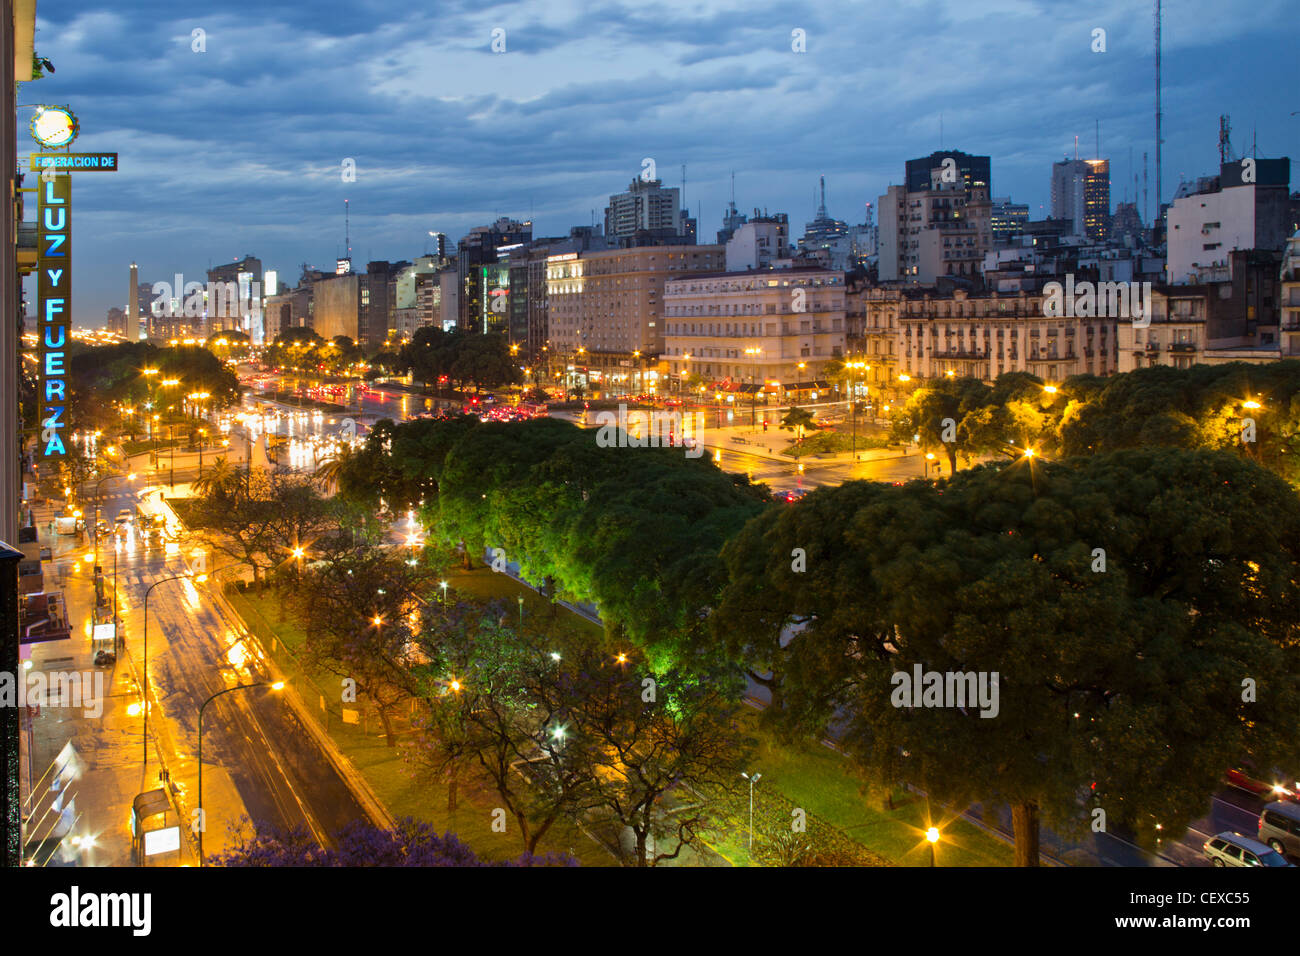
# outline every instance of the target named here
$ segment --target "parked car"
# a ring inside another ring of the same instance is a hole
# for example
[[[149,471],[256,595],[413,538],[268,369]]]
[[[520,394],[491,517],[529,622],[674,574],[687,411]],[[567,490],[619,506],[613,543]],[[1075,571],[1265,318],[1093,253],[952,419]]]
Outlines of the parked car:
[[[1284,856],[1267,845],[1256,840],[1236,833],[1225,831],[1206,841],[1203,847],[1203,853],[1215,866],[1224,867],[1288,867],[1292,866]]]
[[[1258,820],[1258,839],[1280,853],[1295,858],[1300,856],[1300,804],[1288,801],[1275,801],[1265,806]]]

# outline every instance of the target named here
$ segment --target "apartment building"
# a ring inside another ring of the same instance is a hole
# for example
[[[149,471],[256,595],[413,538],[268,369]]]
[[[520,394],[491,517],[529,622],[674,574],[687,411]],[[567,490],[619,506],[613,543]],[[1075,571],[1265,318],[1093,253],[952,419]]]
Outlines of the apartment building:
[[[664,320],[666,324],[663,358],[668,376],[678,384],[695,373],[711,383],[747,390],[810,387],[827,361],[844,357],[847,338],[845,281],[843,272],[818,268],[794,268],[708,274],[670,279],[664,286]]]
[[[1119,324],[1119,371],[1162,365],[1184,368],[1197,364],[1220,364],[1237,361],[1260,363],[1279,360],[1290,346],[1285,328],[1294,313],[1285,304],[1292,299],[1300,309],[1300,283],[1289,282],[1286,276],[1296,274],[1296,258],[1289,262],[1282,254],[1263,250],[1238,250],[1229,254],[1229,265],[1216,273],[1209,282],[1158,285],[1153,288],[1151,326],[1135,327],[1130,323]]]
[[[726,256],[723,245],[688,246],[682,245],[561,253],[547,257],[547,321],[552,351],[587,369],[608,370],[629,367],[619,364],[659,354],[664,346],[664,283],[685,273],[712,273],[722,270]]]
[[[1282,356],[1287,358],[1300,357],[1300,230],[1288,240],[1280,273],[1280,331]]]
[[[1047,380],[1058,381],[1074,374],[1107,375],[1117,370],[1116,318],[1048,316],[1042,292],[972,294],[958,289],[949,296],[937,296],[928,291],[902,297],[898,309],[898,373],[930,379],[949,374],[991,381],[1006,372],[1025,371]]]

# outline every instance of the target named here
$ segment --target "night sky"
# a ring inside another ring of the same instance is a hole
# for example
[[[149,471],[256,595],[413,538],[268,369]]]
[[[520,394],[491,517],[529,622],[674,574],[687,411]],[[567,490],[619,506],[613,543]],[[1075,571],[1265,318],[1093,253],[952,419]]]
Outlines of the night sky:
[[[82,121],[74,151],[118,151],[121,172],[78,174],[74,190],[74,317],[79,326],[102,326],[107,307],[125,304],[130,260],[140,263],[142,280],[204,281],[207,267],[254,253],[292,283],[304,262],[328,268],[344,250],[343,199],[350,199],[353,260],[409,259],[425,252],[429,229],[445,232],[451,241],[501,215],[534,220],[534,236],[558,235],[602,217],[608,194],[623,190],[650,156],[668,185],[679,186],[684,162],[691,215],[702,211],[701,238],[713,239],[729,196],[733,169],[738,207],[788,213],[796,236],[815,212],[817,176],[826,175],[829,214],[856,223],[887,186],[901,181],[904,161],[946,146],[992,157],[993,194],[1029,203],[1032,219],[1047,215],[1051,163],[1068,155],[1094,156],[1094,120],[1101,121],[1101,155],[1112,159],[1112,202],[1120,202],[1149,151],[1152,212],[1155,208],[1153,23],[1151,2],[1036,0],[784,3],[743,0],[452,2],[133,2],[100,7],[91,0],[38,0],[36,49],[58,72],[19,88],[18,103],[68,104]],[[1300,94],[1295,83],[1295,3],[1265,0],[1238,6],[1210,0],[1168,0],[1164,20],[1165,196],[1171,196],[1180,179],[1217,173],[1218,115],[1230,113],[1237,153],[1300,157]],[[805,30],[807,53],[792,53],[791,32]],[[356,160],[356,183],[341,181],[345,158]],[[1097,27],[1106,29],[1106,53],[1091,51]],[[495,28],[505,30],[505,54],[491,51]],[[205,30],[206,53],[193,52],[193,30]]]

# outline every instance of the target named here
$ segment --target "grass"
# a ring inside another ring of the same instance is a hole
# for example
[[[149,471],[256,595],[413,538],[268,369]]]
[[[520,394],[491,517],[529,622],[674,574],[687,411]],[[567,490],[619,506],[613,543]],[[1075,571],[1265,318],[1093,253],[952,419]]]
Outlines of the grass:
[[[757,713],[746,716],[759,747],[751,763],[754,771],[764,774],[755,791],[756,805],[762,798],[763,787],[777,790],[796,806],[838,827],[848,837],[890,861],[903,866],[929,866],[929,850],[922,834],[932,824],[940,829],[942,836],[938,849],[939,866],[1012,866],[1014,859],[1012,848],[942,807],[930,805],[915,794],[894,792],[894,810],[884,809],[880,802],[873,805],[861,792],[861,781],[851,773],[852,765],[844,756],[821,744],[777,742],[769,732],[759,726]]]
[[[823,826],[837,831],[831,844],[842,836],[870,852],[858,854],[856,862],[869,861],[873,853],[885,862],[905,866],[929,866],[929,848],[923,836],[926,827],[937,826],[943,834],[936,853],[939,866],[1011,866],[1013,849],[951,812],[909,792],[895,792],[892,810],[865,796],[848,758],[819,743],[778,741],[761,723],[758,712],[746,709],[743,720],[757,744],[750,771],[763,773],[755,792],[755,815],[788,821],[791,806],[806,811],[810,836]],[[508,834],[493,833],[490,826],[491,794],[471,795],[462,787],[459,810],[453,815],[446,810],[446,786],[440,782],[413,779],[399,752],[385,746],[382,735],[346,725],[333,713],[328,726],[331,736],[362,773],[394,816],[412,816],[456,833],[482,855],[502,859],[518,855],[522,847],[510,819]],[[550,602],[508,576],[480,568],[447,573],[450,600],[459,592],[479,598],[498,598],[512,608],[523,595],[525,623],[552,612]],[[229,596],[251,627],[266,639],[268,631],[295,653],[306,639],[300,626],[287,613],[282,621],[276,593],[250,591]],[[733,866],[753,865],[748,848],[748,790],[737,805],[731,797],[726,809],[727,825],[708,841],[708,849]],[[613,865],[613,859],[573,825],[559,825],[542,843],[540,851],[574,852],[584,865]],[[560,626],[590,640],[603,640],[603,628],[558,606],[555,619]],[[338,681],[333,675],[307,674],[286,654],[276,656],[293,678],[311,677],[319,684]]]
[[[479,793],[464,785],[459,788],[457,811],[448,812],[446,783],[415,777],[402,755],[402,739],[410,733],[398,733],[399,746],[391,749],[373,719],[367,728],[342,723],[337,707],[330,707],[327,730],[332,740],[365,778],[380,800],[397,819],[408,816],[430,823],[441,832],[453,832],[485,859],[508,859],[516,857],[524,850],[514,819],[507,816],[505,833],[492,831],[492,812],[498,803],[491,793]],[[280,598],[273,590],[260,593],[232,591],[227,597],[249,626],[262,639],[268,652],[273,651],[269,639],[272,635],[294,654],[272,653],[311,706],[322,688],[337,682],[339,677],[306,669],[296,657],[307,637],[291,613],[281,614]],[[539,845],[538,852],[571,853],[585,866],[613,866],[614,859],[569,821],[558,820]]]

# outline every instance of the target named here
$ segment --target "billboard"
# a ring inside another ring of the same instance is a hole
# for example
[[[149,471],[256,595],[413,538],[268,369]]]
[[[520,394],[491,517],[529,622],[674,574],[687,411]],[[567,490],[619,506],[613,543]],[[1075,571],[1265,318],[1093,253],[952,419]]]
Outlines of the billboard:
[[[37,234],[38,359],[39,363],[38,387],[40,432],[38,439],[41,456],[47,459],[65,457],[67,452],[62,436],[68,428],[67,377],[67,350],[71,325],[70,304],[71,253],[70,192],[71,177],[66,174],[51,174],[48,170],[42,176],[38,189]]]

